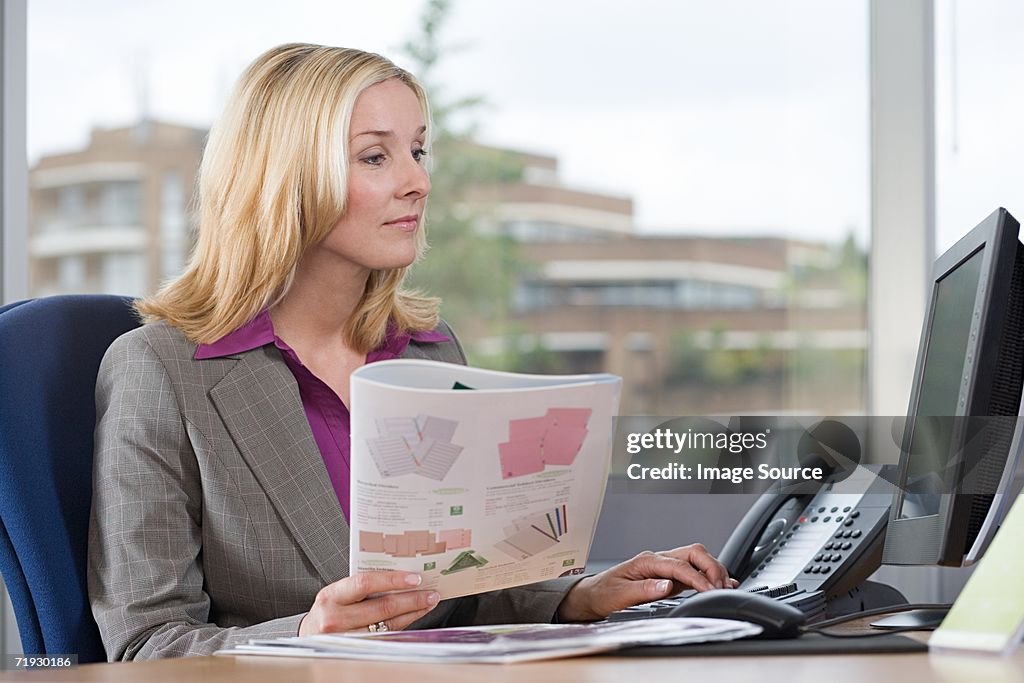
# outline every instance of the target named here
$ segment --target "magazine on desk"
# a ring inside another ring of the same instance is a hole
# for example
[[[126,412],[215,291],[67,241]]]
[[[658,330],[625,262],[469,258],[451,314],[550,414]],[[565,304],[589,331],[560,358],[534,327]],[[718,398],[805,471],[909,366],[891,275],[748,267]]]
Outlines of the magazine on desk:
[[[248,644],[217,652],[218,655],[251,655],[350,659],[426,663],[514,663],[586,655],[634,646],[663,646],[739,639],[758,635],[763,628],[746,622],[721,619],[684,618],[662,618],[627,621],[580,624],[515,624],[374,633],[361,632],[272,639],[254,639]]]
[[[601,507],[611,462],[613,419],[617,411],[622,378],[612,375],[543,376],[500,372],[426,360],[392,360],[370,364],[356,370],[351,377],[351,449],[350,574],[383,570],[406,570],[422,575],[421,589],[436,590],[445,599],[527,584],[552,578],[583,573]]]

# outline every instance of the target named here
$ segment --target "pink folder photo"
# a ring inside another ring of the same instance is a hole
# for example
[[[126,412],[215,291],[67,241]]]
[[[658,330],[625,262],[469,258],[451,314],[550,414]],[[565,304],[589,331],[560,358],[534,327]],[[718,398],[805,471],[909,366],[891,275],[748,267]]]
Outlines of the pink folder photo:
[[[546,417],[553,419],[556,427],[575,427],[586,428],[592,410],[588,408],[549,408]]]
[[[499,444],[499,460],[503,479],[527,475],[543,471],[544,464],[541,458],[541,438],[507,442]]]
[[[560,465],[567,466],[572,465],[587,435],[587,429],[578,427],[559,427],[548,432],[543,441],[542,460],[546,465]]]

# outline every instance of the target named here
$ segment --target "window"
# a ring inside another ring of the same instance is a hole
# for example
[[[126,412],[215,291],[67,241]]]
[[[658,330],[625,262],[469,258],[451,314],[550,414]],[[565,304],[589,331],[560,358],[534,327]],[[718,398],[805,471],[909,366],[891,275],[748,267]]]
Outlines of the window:
[[[491,3],[455,2],[441,29],[443,60],[427,81],[437,87],[436,106],[479,94],[489,107],[456,111],[447,122],[490,163],[489,172],[475,177],[443,215],[439,181],[431,211],[472,227],[483,241],[466,252],[468,240],[443,240],[444,224],[433,223],[435,248],[417,270],[446,301],[445,314],[460,330],[475,362],[518,369],[550,350],[567,371],[598,367],[627,376],[622,411],[669,413],[775,410],[840,412],[864,410],[866,272],[868,243],[867,2],[705,2],[617,4],[524,0],[514,13]],[[54,291],[75,280],[67,263],[84,262],[85,280],[120,293],[149,292],[182,269],[192,239],[186,214],[207,129],[220,110],[228,89],[246,63],[271,45],[296,40],[355,46],[383,53],[416,70],[398,45],[418,41],[423,0],[404,0],[384,5],[298,1],[282,16],[279,3],[187,0],[171,5],[114,0],[85,4],[35,0],[29,5],[29,158],[32,171],[32,270],[38,291]],[[715,388],[659,384],[681,355],[700,363],[751,365],[749,339],[765,347],[765,372],[728,373]],[[529,357],[488,351],[519,348],[523,332],[560,342]],[[816,331],[850,341],[844,348],[816,348]],[[81,233],[71,241],[60,231],[69,220]],[[486,267],[452,269],[445,258]],[[810,357],[820,364],[817,372],[805,372]],[[239,15],[252,30],[237,32]],[[837,353],[850,362],[829,362]]]
[[[938,254],[943,252],[998,207],[1005,207],[1019,221],[1024,221],[1024,167],[1020,161],[1024,156],[1024,130],[1019,122],[1022,108],[1020,74],[1024,72],[1024,53],[1020,48],[1021,27],[1024,23],[1024,5],[1013,0],[937,0],[935,16],[936,124],[936,245]]]

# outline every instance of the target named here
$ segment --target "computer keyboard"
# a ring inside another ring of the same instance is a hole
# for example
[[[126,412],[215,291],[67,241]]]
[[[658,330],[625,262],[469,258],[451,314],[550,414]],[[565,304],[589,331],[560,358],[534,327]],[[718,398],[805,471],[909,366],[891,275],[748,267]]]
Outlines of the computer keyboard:
[[[778,586],[760,585],[744,590],[778,600],[798,608],[811,619],[825,612],[825,595],[819,591],[810,592],[799,589],[796,583],[788,583]],[[662,617],[666,616],[681,603],[697,592],[689,589],[677,596],[638,605],[614,612],[607,617],[607,621],[619,621]]]

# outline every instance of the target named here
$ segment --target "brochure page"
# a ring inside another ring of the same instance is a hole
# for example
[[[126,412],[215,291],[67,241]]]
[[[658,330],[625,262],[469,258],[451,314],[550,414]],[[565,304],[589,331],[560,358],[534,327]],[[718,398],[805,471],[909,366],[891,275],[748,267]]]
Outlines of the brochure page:
[[[621,379],[612,375],[542,376],[498,372],[426,360],[393,360],[366,365],[353,373],[351,384],[351,532],[350,573],[398,569],[422,574],[422,589],[436,589],[443,599],[495,590],[583,572],[603,498],[611,461],[612,423],[618,407]]]

